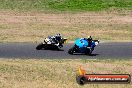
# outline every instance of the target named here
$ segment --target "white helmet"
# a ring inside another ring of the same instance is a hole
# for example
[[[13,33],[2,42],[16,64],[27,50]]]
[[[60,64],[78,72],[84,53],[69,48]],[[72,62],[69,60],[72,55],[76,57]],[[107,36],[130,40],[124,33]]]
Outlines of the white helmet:
[[[59,37],[62,35],[59,33],[57,34],[55,35]]]

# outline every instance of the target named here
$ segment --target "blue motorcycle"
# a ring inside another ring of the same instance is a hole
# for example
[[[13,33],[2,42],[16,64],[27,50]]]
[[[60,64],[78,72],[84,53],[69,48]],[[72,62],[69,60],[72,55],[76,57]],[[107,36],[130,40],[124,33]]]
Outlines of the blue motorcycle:
[[[97,44],[98,46],[99,40],[92,40],[91,42],[87,42],[89,41],[85,38],[80,38],[76,40],[74,46],[68,50],[68,53],[72,55],[75,53],[83,53],[87,55],[91,55],[93,50],[94,50],[94,48]]]

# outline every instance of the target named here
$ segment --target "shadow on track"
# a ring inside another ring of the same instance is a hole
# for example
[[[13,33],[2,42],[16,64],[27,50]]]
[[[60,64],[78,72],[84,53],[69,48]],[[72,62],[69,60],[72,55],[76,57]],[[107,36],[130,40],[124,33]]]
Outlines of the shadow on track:
[[[62,49],[57,50],[55,49],[43,49],[39,50],[36,51],[42,51],[44,50],[47,51],[65,51]]]
[[[76,53],[72,55],[79,55],[77,56],[81,55],[90,56],[96,56],[101,54],[94,54],[88,55],[81,53]],[[69,53],[69,55],[70,55],[70,54]]]

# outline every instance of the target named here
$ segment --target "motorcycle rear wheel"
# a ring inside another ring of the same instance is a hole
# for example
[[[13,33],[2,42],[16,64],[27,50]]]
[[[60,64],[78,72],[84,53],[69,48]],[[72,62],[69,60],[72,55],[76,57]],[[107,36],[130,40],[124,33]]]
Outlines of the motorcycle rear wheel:
[[[41,50],[43,47],[43,43],[39,44],[36,48],[36,50]]]
[[[91,55],[92,51],[91,53],[91,49],[87,48],[89,49],[86,49],[85,54],[87,55]]]

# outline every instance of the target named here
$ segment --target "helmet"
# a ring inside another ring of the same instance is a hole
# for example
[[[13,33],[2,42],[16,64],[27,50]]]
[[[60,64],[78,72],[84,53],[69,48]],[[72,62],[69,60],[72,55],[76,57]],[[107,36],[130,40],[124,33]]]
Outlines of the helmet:
[[[90,36],[88,36],[88,40],[91,41],[92,39],[92,37]]]
[[[57,33],[59,34],[56,34],[56,37],[61,37],[61,34]]]
[[[57,34],[55,35],[57,36],[61,36],[61,34],[59,33]]]

